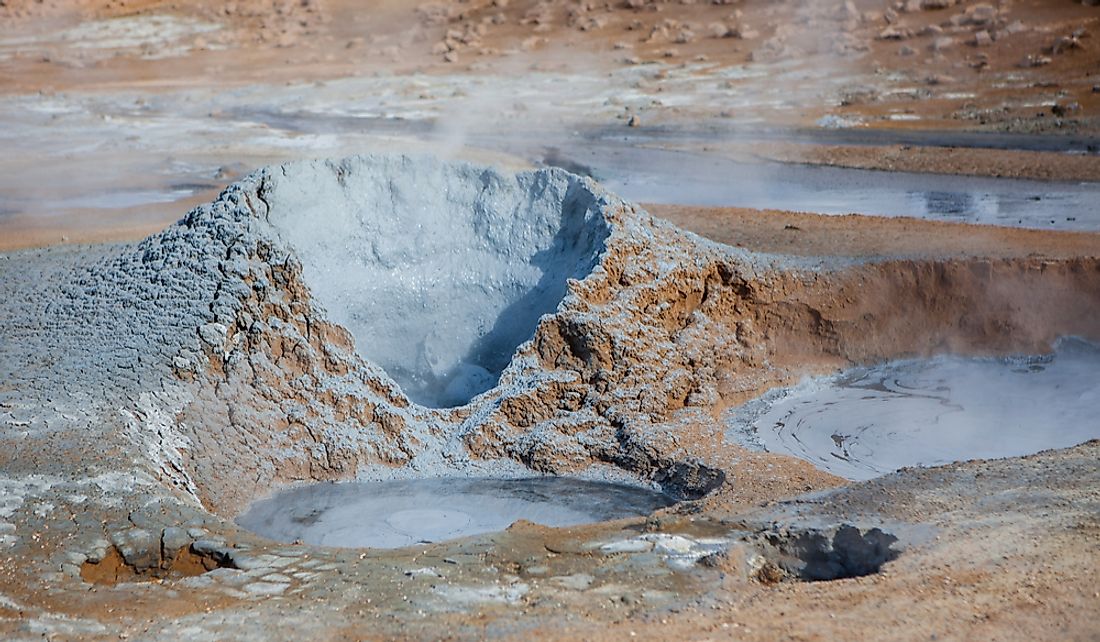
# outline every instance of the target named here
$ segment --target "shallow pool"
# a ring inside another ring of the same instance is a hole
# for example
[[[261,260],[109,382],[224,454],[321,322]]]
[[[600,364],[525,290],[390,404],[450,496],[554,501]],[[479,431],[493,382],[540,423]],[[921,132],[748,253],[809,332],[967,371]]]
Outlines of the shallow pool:
[[[293,488],[252,504],[236,521],[244,528],[273,540],[325,546],[393,548],[440,541],[502,530],[521,519],[548,526],[567,526],[644,515],[675,503],[669,496],[639,487],[556,477],[518,479],[433,479],[353,483],[323,483]]]
[[[868,479],[908,466],[934,466],[962,460],[1021,456],[1047,449],[1067,447],[1100,437],[1100,348],[1079,340],[1062,340],[1053,355],[999,359],[967,358],[946,355],[930,359],[896,361],[877,366],[857,368],[832,376],[810,379],[795,387],[777,390],[726,414],[727,437],[748,447],[800,457],[824,470],[849,479]]]

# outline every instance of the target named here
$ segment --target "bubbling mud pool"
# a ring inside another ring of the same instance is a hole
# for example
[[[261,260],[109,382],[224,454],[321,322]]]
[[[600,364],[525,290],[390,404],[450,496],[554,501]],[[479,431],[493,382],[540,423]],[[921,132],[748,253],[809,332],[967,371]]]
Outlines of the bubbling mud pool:
[[[797,456],[835,475],[856,480],[869,479],[908,466],[932,466],[970,459],[1023,456],[1047,449],[1069,447],[1100,437],[1100,347],[1079,340],[1061,340],[1053,355],[996,359],[943,356],[931,359],[896,361],[877,366],[856,368],[833,376],[816,378],[794,387],[775,391],[726,414],[727,437],[752,448]]]
[[[549,477],[520,479],[432,479],[371,482],[314,484],[290,489],[252,504],[236,521],[239,525],[260,535],[282,542],[299,541],[316,546],[393,548],[447,540],[502,530],[521,519],[547,526],[560,527],[645,515],[676,502],[660,492],[624,485],[564,478]]]

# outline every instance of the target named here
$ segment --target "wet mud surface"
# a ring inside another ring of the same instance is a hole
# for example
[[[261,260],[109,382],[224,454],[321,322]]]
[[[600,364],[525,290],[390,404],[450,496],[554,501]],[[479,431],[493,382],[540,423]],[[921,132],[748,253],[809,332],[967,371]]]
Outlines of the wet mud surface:
[[[1096,346],[1076,341],[1062,341],[1051,356],[998,359],[966,359],[947,356],[925,361],[902,361],[851,370],[828,378],[814,379],[745,404],[727,416],[730,437],[748,446],[798,456],[829,472],[850,479],[869,479],[908,466],[937,466],[964,460],[1021,456],[1048,449],[1069,447],[1100,437],[1100,390],[1097,374],[1100,369],[1100,351]]]
[[[129,5],[12,2],[0,14],[14,36],[0,40],[0,65],[12,80],[0,97],[3,145],[11,151],[0,175],[0,224],[7,249],[86,240],[136,240],[175,221],[189,208],[213,199],[223,185],[257,167],[288,160],[377,151],[423,151],[516,165],[542,163],[550,146],[563,150],[570,168],[590,167],[628,198],[655,202],[915,217],[1050,229],[1097,229],[1090,205],[1098,184],[1095,75],[1096,17],[1075,2],[1054,9],[1036,0],[995,7],[889,8],[879,1],[864,0],[832,10],[814,4],[747,2],[743,8],[694,2],[666,12],[660,3],[572,10],[553,4],[412,6],[390,2],[363,13],[355,3],[330,0],[272,12],[258,0],[229,9],[197,0],[175,6],[152,0]],[[946,173],[1041,179],[1049,182],[967,179]],[[891,153],[852,153],[851,146],[891,148]],[[989,47],[970,42],[978,33],[991,33]],[[972,161],[974,151],[1012,156]],[[731,159],[720,149],[733,143],[743,149]],[[910,169],[888,177],[868,169]],[[1020,67],[1027,56],[1049,63]]]
[[[287,543],[296,541],[317,546],[393,548],[432,543],[503,530],[521,520],[544,526],[558,527],[644,516],[675,503],[670,497],[641,488],[563,478],[501,479],[445,479],[312,485],[288,490],[251,505],[236,521],[240,526],[265,537]]]

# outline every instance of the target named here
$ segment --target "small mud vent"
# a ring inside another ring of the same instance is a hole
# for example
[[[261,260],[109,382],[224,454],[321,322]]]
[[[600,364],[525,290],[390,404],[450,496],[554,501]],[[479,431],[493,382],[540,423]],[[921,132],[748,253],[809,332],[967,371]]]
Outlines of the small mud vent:
[[[653,478],[667,494],[679,500],[696,500],[702,498],[718,488],[726,481],[726,475],[722,470],[707,466],[697,461],[681,461],[672,464],[658,471]]]
[[[86,582],[93,584],[106,584],[111,585],[126,582],[150,581],[159,579],[197,576],[217,568],[234,567],[231,551],[226,547],[204,541],[179,542],[177,546],[158,541],[159,546],[140,546],[142,542],[124,539],[113,545],[92,553],[80,567],[80,576]],[[166,529],[169,533],[177,529]]]
[[[173,577],[187,577],[196,576],[227,565],[211,558],[196,554],[188,550],[182,550],[174,557],[154,566],[146,567],[139,567],[127,562],[117,548],[112,547],[102,559],[96,562],[87,561],[81,565],[80,575],[84,581],[93,584],[116,584],[126,582],[148,581]]]
[[[773,583],[788,578],[806,581],[825,581],[865,576],[879,572],[885,563],[894,559],[901,553],[893,547],[898,538],[877,528],[865,530],[845,524],[833,528],[823,529],[777,528],[757,534],[754,539],[762,558],[754,575],[760,582]]]

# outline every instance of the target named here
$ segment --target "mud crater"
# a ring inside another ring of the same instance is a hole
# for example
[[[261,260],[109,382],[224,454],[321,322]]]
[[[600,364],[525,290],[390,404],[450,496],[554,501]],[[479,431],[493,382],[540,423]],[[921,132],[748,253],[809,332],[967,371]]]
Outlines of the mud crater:
[[[610,232],[590,183],[561,171],[508,175],[464,164],[428,163],[411,157],[365,157],[350,161],[288,164],[270,175],[261,189],[269,224],[301,260],[312,294],[329,318],[351,332],[359,356],[382,367],[410,400],[425,407],[457,407],[495,386],[519,345],[532,337],[540,316],[554,312],[566,293],[569,279],[584,279],[596,264]]]

